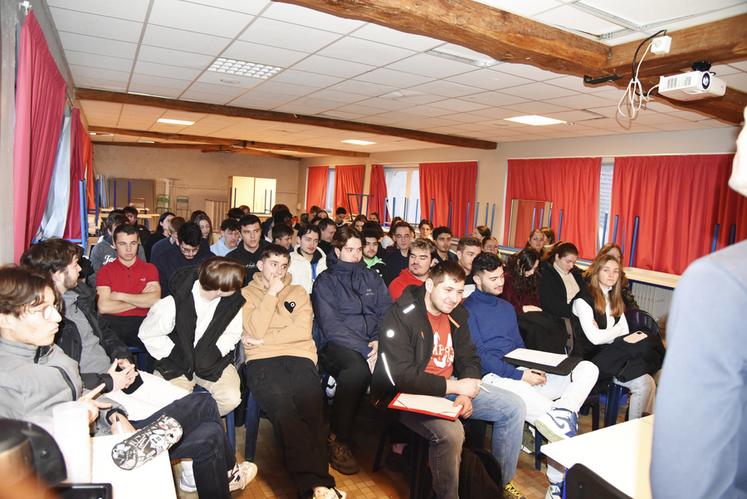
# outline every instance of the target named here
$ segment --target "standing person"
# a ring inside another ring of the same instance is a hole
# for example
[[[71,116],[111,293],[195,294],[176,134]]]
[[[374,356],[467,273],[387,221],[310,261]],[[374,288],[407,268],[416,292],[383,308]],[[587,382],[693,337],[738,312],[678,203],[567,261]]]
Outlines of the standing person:
[[[156,229],[150,236],[145,244],[143,244],[146,259],[149,263],[151,260],[151,252],[153,247],[157,242],[170,236],[169,223],[170,219],[174,217],[175,214],[167,211],[160,215]]]
[[[139,329],[139,336],[151,356],[156,360],[155,373],[177,386],[191,392],[195,385],[202,386],[211,394],[217,403],[220,415],[224,416],[233,410],[241,401],[240,380],[233,362],[233,352],[242,335],[242,307],[245,301],[240,292],[246,272],[241,264],[223,257],[211,257],[200,264],[199,268],[190,267],[178,270],[172,278],[172,294],[154,304]]]
[[[157,267],[160,279],[162,297],[168,296],[171,292],[169,281],[176,271],[184,267],[197,265],[208,258],[214,256],[203,243],[202,233],[198,225],[193,222],[186,222],[180,228],[178,234],[178,244],[171,246],[154,258],[154,265]]]
[[[159,284],[159,274],[157,268],[152,264],[141,261],[137,256],[139,237],[137,229],[133,225],[123,224],[115,229],[113,238],[116,246],[117,259],[99,271],[96,288],[98,308],[101,322],[112,329],[129,346],[143,349],[143,345],[138,336],[138,329],[151,306],[157,302],[161,294],[161,288]]]
[[[241,243],[233,250],[226,255],[226,257],[236,260],[245,265],[247,273],[245,284],[251,281],[255,272],[257,271],[257,265],[262,251],[268,244],[262,236],[260,219],[256,215],[250,214],[243,217],[239,222],[241,229]]]
[[[472,237],[464,237],[459,240],[456,252],[457,258],[457,262],[464,271],[467,277],[464,285],[472,287],[468,292],[471,292],[474,288],[474,282],[472,274],[472,263],[476,256],[482,252],[482,246],[479,239]]]
[[[291,275],[293,284],[302,286],[308,293],[311,293],[313,284],[319,275],[327,269],[326,255],[317,247],[320,239],[320,231],[318,226],[307,224],[300,227],[298,233],[299,247],[290,253],[290,262],[288,271]]]
[[[347,225],[338,230],[333,243],[335,252],[329,256],[328,270],[319,276],[313,286],[312,300],[315,319],[321,333],[320,363],[323,369],[334,377],[337,384],[333,406],[331,432],[329,439],[330,463],[332,467],[345,474],[355,474],[360,470],[350,448],[353,426],[357,410],[370,382],[371,372],[378,350],[380,320],[391,305],[391,300],[382,280],[362,263],[362,239],[359,233]]]
[[[402,270],[399,276],[389,284],[388,289],[393,301],[397,301],[408,286],[422,286],[428,276],[429,271],[435,263],[436,246],[429,240],[424,238],[417,238],[411,244],[409,250],[409,258],[408,267]]]
[[[327,218],[323,218],[317,223],[320,231],[320,235],[319,248],[328,256],[332,251],[332,242],[337,229],[334,221]]]
[[[388,404],[396,392],[446,397],[463,407],[462,417],[493,422],[491,451],[500,464],[507,497],[522,497],[510,481],[515,473],[520,450],[525,413],[524,403],[518,396],[497,387],[480,389],[481,370],[479,357],[471,340],[466,309],[461,304],[465,275],[461,267],[451,261],[435,265],[423,286],[407,288],[403,295],[389,310],[382,321],[378,360],[372,382],[372,394],[379,404]],[[458,498],[459,463],[464,437],[463,423],[412,412],[399,413],[400,422],[429,441],[429,463],[433,478],[433,487],[437,498]]]
[[[501,261],[496,255],[489,253],[480,253],[473,262],[474,279],[477,289],[463,303],[469,314],[468,322],[472,340],[480,358],[484,383],[501,388],[520,396],[526,406],[526,422],[532,424],[551,442],[575,436],[577,430],[578,412],[597,380],[599,371],[595,365],[587,361],[580,362],[568,376],[562,376],[545,373],[536,369],[517,368],[503,360],[504,356],[518,348],[524,348],[514,311],[509,303],[499,297],[503,291],[504,271]],[[561,499],[563,474],[549,463],[547,473],[550,484],[547,494],[548,499]]]
[[[378,256],[380,240],[384,232],[379,228],[365,228],[361,235],[364,241],[363,252],[363,260],[367,267],[368,268],[374,271],[383,279],[386,269],[386,265],[383,259]]]
[[[629,418],[633,419],[652,413],[656,387],[652,374],[659,370],[664,351],[657,351],[661,344],[659,339],[641,331],[630,334],[621,293],[620,271],[622,265],[610,254],[594,261],[591,268],[589,286],[573,301],[572,312],[577,316],[584,335],[577,343],[585,339],[584,356],[596,364],[600,372],[600,379],[613,378],[614,383],[628,388],[631,393],[629,411]]]
[[[90,256],[90,260],[94,273],[88,277],[88,282],[92,288],[96,288],[96,274],[104,266],[116,260],[117,257],[113,237],[114,230],[119,226],[127,223],[124,215],[120,212],[112,212],[106,218],[103,225],[103,234],[91,251]],[[144,250],[141,245],[138,249],[138,256],[142,261],[146,261]]]
[[[433,225],[430,221],[426,219],[422,219],[419,224],[419,237],[430,240],[433,240],[432,234],[433,232]]]
[[[122,209],[122,211],[126,219],[126,223],[132,225],[137,229],[139,237],[141,244],[146,244],[150,236],[150,231],[146,227],[139,223],[137,218],[139,213],[137,208],[131,206],[127,206]]]
[[[387,249],[384,259],[386,266],[386,273],[384,279],[388,286],[399,274],[402,270],[407,268],[409,261],[409,248],[415,234],[411,225],[401,220],[395,224],[390,232],[393,232],[395,245]]]
[[[450,228],[445,226],[438,226],[433,232],[433,239],[437,249],[436,263],[440,263],[447,260],[456,262],[458,260],[457,255],[450,250],[453,236]]]
[[[210,251],[217,256],[225,256],[236,248],[241,238],[240,226],[238,221],[232,218],[228,218],[223,220],[220,227],[221,232],[221,236],[217,242],[210,247]]]
[[[312,338],[312,308],[308,294],[302,287],[290,284],[291,279],[288,274],[289,254],[285,248],[271,244],[263,249],[252,281],[240,291],[246,300],[243,312],[243,333],[242,340],[247,361],[245,367],[245,380],[250,391],[273,425],[282,447],[285,464],[293,479],[300,497],[312,497],[316,499],[339,499],[347,496],[335,488],[335,479],[328,473],[327,428],[324,421],[322,388],[316,364],[317,358],[316,347]]]

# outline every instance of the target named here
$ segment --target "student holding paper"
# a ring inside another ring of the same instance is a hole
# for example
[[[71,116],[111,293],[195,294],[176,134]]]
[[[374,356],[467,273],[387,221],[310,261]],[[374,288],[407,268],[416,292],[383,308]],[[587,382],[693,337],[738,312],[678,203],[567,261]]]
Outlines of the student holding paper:
[[[482,253],[475,258],[472,265],[476,291],[469,296],[463,305],[469,312],[469,329],[481,362],[484,383],[507,390],[519,396],[526,405],[526,421],[534,425],[551,442],[574,436],[577,430],[577,413],[598,379],[598,368],[589,361],[581,361],[568,376],[555,375],[532,369],[517,368],[503,360],[504,356],[515,349],[524,347],[519,331],[515,312],[511,304],[500,298],[504,283],[504,270],[500,259],[494,254]],[[555,499],[561,497],[562,473],[548,464],[547,472],[550,483],[547,497]]]
[[[387,403],[397,392],[446,397],[463,406],[462,416],[493,422],[492,452],[500,464],[507,497],[522,497],[510,481],[515,472],[521,443],[525,407],[520,398],[498,387],[480,388],[480,363],[471,340],[466,311],[460,304],[464,290],[465,273],[457,263],[447,261],[434,266],[423,287],[409,287],[385,315],[380,328],[379,356],[372,380],[372,395],[380,402]],[[433,478],[433,488],[438,498],[456,498],[458,494],[459,465],[464,432],[461,422],[413,412],[402,412],[399,419],[403,424],[429,441],[429,463]]]

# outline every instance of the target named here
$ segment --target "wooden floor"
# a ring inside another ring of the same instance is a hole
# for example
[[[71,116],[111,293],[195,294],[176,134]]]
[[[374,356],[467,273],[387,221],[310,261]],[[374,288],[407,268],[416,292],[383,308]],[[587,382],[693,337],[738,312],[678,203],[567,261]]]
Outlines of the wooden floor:
[[[385,465],[376,473],[371,472],[373,459],[382,424],[374,411],[363,410],[356,422],[357,431],[354,438],[356,446],[355,454],[361,466],[361,470],[357,475],[348,476],[341,474],[330,468],[339,488],[347,492],[350,499],[407,498],[409,493],[407,478],[404,474],[390,469]],[[233,497],[243,499],[258,498],[296,499],[297,495],[289,474],[284,470],[280,453],[270,424],[266,419],[262,419],[255,461],[259,469],[258,477],[241,493],[235,493]],[[548,484],[545,472],[545,464],[544,459],[541,472],[534,469],[534,456],[522,452],[513,482],[528,499],[544,499]],[[244,432],[243,428],[237,428],[237,459],[243,460]],[[580,432],[591,431],[591,416],[580,416]],[[197,494],[185,493],[176,488],[179,499],[197,499]],[[174,465],[175,475],[178,479],[178,465]]]

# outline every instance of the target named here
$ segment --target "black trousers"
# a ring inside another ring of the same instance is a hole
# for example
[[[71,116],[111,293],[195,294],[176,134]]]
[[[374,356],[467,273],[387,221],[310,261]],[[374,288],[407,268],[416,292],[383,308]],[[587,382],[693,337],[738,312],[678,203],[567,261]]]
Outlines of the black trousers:
[[[226,437],[216,403],[208,392],[190,394],[166,406],[146,419],[132,422],[135,428],[142,428],[164,414],[173,418],[182,425],[183,435],[180,441],[168,451],[171,459],[186,458],[192,459],[195,482],[200,497],[220,499],[230,499],[228,472],[235,466],[235,454]]]
[[[106,323],[128,347],[134,347],[143,350],[146,358],[145,364],[147,372],[152,373],[155,365],[155,360],[147,352],[147,350],[138,335],[140,326],[145,318],[136,316],[121,316],[106,314],[99,315],[99,322],[103,327]]]
[[[333,376],[336,381],[336,387],[333,406],[331,428],[337,439],[343,442],[349,442],[351,435],[356,413],[371,381],[371,374],[368,364],[361,354],[351,349],[329,342],[319,353],[320,364],[324,370]]]
[[[324,419],[322,390],[317,369],[313,362],[306,358],[289,356],[248,361],[245,367],[246,384],[260,407],[269,418],[281,442],[286,467],[291,474],[301,496],[309,495],[315,487],[334,487],[335,481],[328,471],[328,458],[327,443],[328,429]]]

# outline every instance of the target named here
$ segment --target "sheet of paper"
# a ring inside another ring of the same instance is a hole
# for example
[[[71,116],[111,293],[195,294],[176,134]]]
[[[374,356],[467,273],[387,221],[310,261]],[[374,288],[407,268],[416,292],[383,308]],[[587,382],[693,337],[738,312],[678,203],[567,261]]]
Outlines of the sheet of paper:
[[[142,377],[143,383],[141,387],[131,394],[126,394],[120,390],[114,391],[106,394],[106,397],[123,406],[128,414],[128,419],[135,421],[145,419],[161,408],[189,394],[189,392],[157,376],[145,372],[139,371],[138,374]]]
[[[512,359],[555,367],[556,367],[569,356],[562,354],[558,354],[523,348],[518,348],[509,353],[504,357],[507,359]]]
[[[451,419],[456,419],[462,411],[462,406],[454,406],[452,401],[442,397],[402,393],[399,393],[392,402],[390,407],[398,409],[431,414],[438,415]]]

